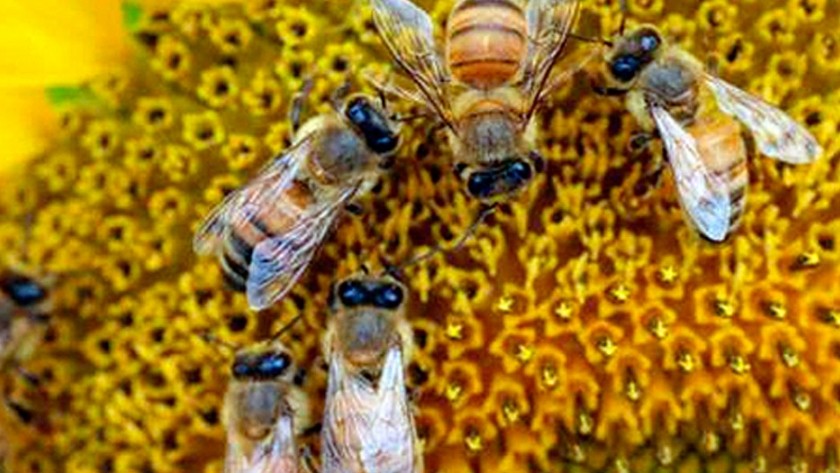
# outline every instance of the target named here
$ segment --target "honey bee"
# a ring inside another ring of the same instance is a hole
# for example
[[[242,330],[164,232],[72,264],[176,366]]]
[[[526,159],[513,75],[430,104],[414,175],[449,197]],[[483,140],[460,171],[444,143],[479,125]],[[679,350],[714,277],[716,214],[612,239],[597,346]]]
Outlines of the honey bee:
[[[329,375],[322,434],[322,467],[325,473],[406,473],[422,471],[422,458],[405,383],[404,372],[412,350],[412,332],[405,315],[405,287],[390,277],[365,277],[346,278],[332,289],[331,300],[333,312],[324,341],[324,352],[329,363]]]
[[[723,241],[738,225],[744,209],[748,179],[746,162],[747,150],[742,134],[741,123],[750,130],[763,155],[791,164],[800,164],[814,161],[822,152],[821,147],[807,130],[778,109],[707,72],[699,60],[678,46],[668,43],[654,26],[644,24],[625,34],[622,30],[606,51],[603,74],[606,84],[595,89],[607,95],[626,95],[626,106],[644,130],[650,133],[658,132],[662,139],[667,160],[673,173],[681,207],[693,225],[704,238],[717,242]]]
[[[268,307],[287,292],[304,271],[342,210],[354,199],[367,193],[373,186],[399,144],[398,129],[380,105],[366,95],[356,94],[335,103],[336,111],[314,117],[296,129],[292,146],[266,166],[255,179],[230,195],[208,217],[194,238],[194,250],[200,254],[216,253],[226,280],[233,289],[246,291],[250,306],[257,310]],[[293,110],[293,117],[300,115]]]
[[[30,356],[32,351],[39,340],[46,326],[47,316],[50,310],[50,302],[49,291],[46,285],[29,276],[15,270],[8,270],[0,275],[0,367],[5,370]]]
[[[397,89],[397,93],[431,109],[446,128],[450,144],[457,161],[454,170],[465,181],[468,194],[483,201],[497,202],[510,198],[528,184],[543,163],[536,149],[536,125],[533,119],[545,97],[560,83],[562,76],[552,76],[552,70],[562,53],[579,10],[578,0],[529,0],[526,5],[516,0],[457,0],[450,14],[446,31],[445,62],[438,53],[433,36],[433,24],[428,14],[407,0],[371,0],[376,24],[385,44],[396,62],[413,80],[419,92]]]
[[[232,367],[232,377],[224,401],[223,418],[228,437],[225,464],[225,473],[294,473],[302,471],[295,439],[300,428],[308,423],[308,402],[303,390],[294,383],[296,371],[291,354],[283,344],[276,340],[271,340],[237,351]]]

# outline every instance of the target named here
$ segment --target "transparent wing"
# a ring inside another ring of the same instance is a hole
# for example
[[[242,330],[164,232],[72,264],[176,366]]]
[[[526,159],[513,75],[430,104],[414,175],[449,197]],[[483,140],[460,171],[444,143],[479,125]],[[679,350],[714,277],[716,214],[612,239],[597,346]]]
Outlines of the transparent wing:
[[[716,97],[719,108],[725,113],[735,117],[750,129],[758,144],[760,151],[765,155],[792,164],[801,164],[813,161],[822,153],[822,149],[810,132],[781,110],[715,76],[707,74],[706,81]]]
[[[255,246],[250,264],[246,290],[250,306],[257,310],[266,308],[285,295],[305,270],[330,230],[336,218],[347,202],[357,191],[359,184],[355,183],[343,187],[332,196],[323,199],[324,204],[312,206],[296,219],[296,223],[287,231],[264,240]]]
[[[416,433],[405,385],[402,351],[398,345],[388,351],[378,385],[377,394],[379,400],[371,421],[371,431],[377,433],[366,438],[365,448],[363,450],[363,458],[369,471],[417,473],[422,466],[416,447]]]
[[[728,194],[728,187],[726,182],[712,173],[704,164],[700,155],[695,141],[665,109],[652,105],[651,111],[663,140],[676,183],[680,202],[684,210],[699,231],[712,241],[723,241],[729,231],[731,212],[731,204]]]
[[[229,194],[207,217],[195,235],[193,241],[194,251],[199,254],[210,254],[215,253],[221,248],[223,235],[228,231],[250,220],[258,209],[277,207],[279,198],[292,184],[299,168],[312,150],[315,134],[313,133],[303,138],[263,168],[255,178],[243,187]]]
[[[351,471],[363,471],[360,455],[362,439],[374,433],[370,430],[372,413],[377,409],[377,397],[371,386],[366,380],[348,374],[344,368],[344,361],[335,349],[330,357],[329,374],[322,431],[322,473],[333,473]]]
[[[228,444],[225,462],[225,473],[297,473],[299,467],[293,431],[292,420],[290,416],[281,416],[278,421],[271,435],[262,443],[256,445],[249,456],[237,436],[232,433],[228,434]]]
[[[527,119],[534,113],[540,101],[550,86],[557,86],[557,81],[549,80],[553,69],[564,50],[571,30],[578,16],[580,6],[578,0],[529,0],[526,13],[530,43],[529,50],[524,70],[522,86],[529,100]]]
[[[452,119],[450,107],[445,88],[449,82],[449,78],[435,45],[433,23],[428,14],[408,0],[371,0],[374,21],[383,40],[396,62],[413,80],[427,101],[420,104],[430,106],[451,129]]]

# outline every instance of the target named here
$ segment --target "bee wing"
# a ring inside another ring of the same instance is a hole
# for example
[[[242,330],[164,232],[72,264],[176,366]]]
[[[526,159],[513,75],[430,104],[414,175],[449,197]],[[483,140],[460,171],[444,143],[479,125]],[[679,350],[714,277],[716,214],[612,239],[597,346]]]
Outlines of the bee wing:
[[[287,231],[264,240],[255,246],[250,263],[246,291],[250,306],[258,311],[269,306],[288,292],[309,264],[331,228],[336,218],[347,202],[357,191],[359,184],[355,183],[343,187],[333,195],[323,199],[324,203],[307,208],[303,215],[297,217],[295,224]]]
[[[372,413],[377,409],[377,399],[372,387],[365,379],[348,374],[344,368],[344,361],[336,349],[330,357],[328,384],[323,418],[322,439],[322,469],[324,473],[351,471],[363,471],[361,464],[360,453],[357,449],[362,439],[375,433],[370,429]]]
[[[413,80],[427,101],[424,105],[429,105],[449,127],[453,129],[451,112],[445,89],[449,77],[435,45],[433,23],[428,14],[408,0],[371,0],[373,11],[373,18],[382,39],[395,61]]]
[[[210,212],[195,235],[193,241],[194,251],[198,254],[210,254],[218,251],[222,243],[223,235],[228,231],[250,220],[260,208],[270,208],[278,205],[278,199],[293,182],[298,169],[312,149],[314,133],[303,138],[263,168],[254,179],[241,188],[229,194],[215,209]]]
[[[822,152],[822,148],[810,132],[781,110],[713,75],[706,74],[705,79],[715,96],[719,107],[724,113],[735,117],[750,129],[758,144],[760,151],[765,155],[792,164],[804,164],[815,160]]]
[[[727,191],[727,183],[713,173],[705,166],[694,139],[665,109],[658,106],[651,106],[651,112],[664,142],[670,164],[674,174],[681,205],[697,229],[712,241],[723,241],[729,229],[731,213],[731,204]]]
[[[257,445],[249,457],[240,441],[235,434],[230,432],[225,462],[225,473],[297,473],[299,469],[291,416],[280,416],[274,429],[267,440]]]
[[[365,450],[367,463],[372,467],[367,471],[402,472],[418,472],[422,470],[422,462],[415,442],[416,433],[406,388],[402,352],[400,346],[394,346],[387,352],[377,392],[379,400],[372,421],[372,429],[377,435],[369,437],[370,443]]]
[[[528,23],[528,32],[530,44],[523,75],[524,80],[522,85],[530,104],[527,113],[527,119],[534,113],[549,84],[552,71],[563,52],[571,30],[578,16],[580,4],[578,0],[530,0],[527,6],[526,15]]]

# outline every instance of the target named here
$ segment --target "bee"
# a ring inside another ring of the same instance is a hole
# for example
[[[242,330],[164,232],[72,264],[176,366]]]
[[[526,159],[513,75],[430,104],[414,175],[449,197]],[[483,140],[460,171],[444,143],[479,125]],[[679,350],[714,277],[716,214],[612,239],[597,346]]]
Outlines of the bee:
[[[208,217],[195,235],[194,248],[198,254],[217,254],[226,280],[232,288],[246,292],[250,306],[257,310],[268,307],[288,291],[305,270],[336,219],[352,200],[365,194],[373,187],[399,145],[397,125],[380,105],[367,95],[355,94],[343,100],[335,98],[334,111],[314,117],[295,130],[292,146],[271,162],[248,184],[231,194]],[[292,116],[296,121],[299,111],[293,110]]]
[[[48,286],[34,278],[14,270],[7,270],[0,275],[0,365],[4,370],[29,357],[40,339],[46,326],[50,309],[50,299]]]
[[[552,71],[561,56],[579,12],[579,2],[575,0],[529,0],[526,5],[516,0],[458,0],[451,11],[446,30],[445,61],[438,53],[433,36],[433,24],[428,14],[407,0],[372,0],[375,23],[384,42],[396,62],[413,80],[418,90],[396,89],[398,94],[430,108],[446,128],[453,154],[457,157],[455,171],[465,183],[468,194],[484,202],[496,202],[508,199],[526,187],[542,166],[542,160],[536,150],[536,125],[533,119],[545,98],[565,76],[552,76]]]
[[[301,427],[308,424],[308,401],[302,389],[295,384],[296,369],[290,351],[278,340],[269,340],[237,351],[231,370],[232,376],[224,401],[223,418],[228,437],[225,464],[225,473],[295,473],[301,471],[295,438]]]
[[[422,459],[405,382],[405,370],[412,351],[412,331],[405,315],[405,287],[389,276],[379,277],[364,276],[345,279],[332,289],[331,304],[333,312],[324,340],[324,352],[329,365],[329,374],[322,433],[322,467],[324,472],[385,473],[417,473],[422,471]]]
[[[786,163],[801,164],[814,161],[823,151],[811,134],[782,111],[747,93],[708,72],[698,59],[676,45],[668,43],[654,26],[642,25],[624,34],[623,27],[615,40],[608,43],[603,64],[606,70],[601,73],[607,84],[595,87],[600,93],[626,96],[626,107],[646,132],[657,133],[662,139],[667,160],[673,173],[680,203],[685,214],[703,237],[716,242],[723,241],[738,225],[744,210],[748,182],[747,167],[747,149],[742,134],[741,124],[749,128],[762,154]]]

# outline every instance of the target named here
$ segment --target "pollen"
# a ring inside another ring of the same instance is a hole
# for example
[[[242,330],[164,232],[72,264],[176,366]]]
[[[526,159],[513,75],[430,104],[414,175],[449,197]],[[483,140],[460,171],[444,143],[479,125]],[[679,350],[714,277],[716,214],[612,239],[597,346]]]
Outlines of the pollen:
[[[21,367],[42,379],[35,387],[11,371],[0,376],[0,388],[33,412],[30,419],[0,409],[10,472],[222,472],[226,437],[221,414],[233,348],[263,340],[300,314],[301,320],[282,337],[294,356],[313,407],[322,408],[327,375],[320,350],[331,283],[368,267],[409,261],[440,245],[445,251],[403,268],[415,345],[407,375],[426,471],[676,471],[837,471],[840,454],[840,185],[840,45],[835,4],[823,0],[758,2],[630,0],[629,27],[650,21],[724,79],[784,109],[813,133],[827,153],[812,165],[790,166],[751,152],[747,203],[739,227],[723,244],[704,241],[685,221],[669,165],[656,184],[647,175],[663,148],[657,138],[641,152],[628,147],[639,131],[621,100],[589,94],[582,75],[550,96],[535,123],[546,167],[517,198],[500,206],[459,247],[453,247],[480,209],[453,172],[451,150],[428,117],[402,123],[400,148],[392,166],[369,194],[358,198],[361,214],[342,213],[310,266],[286,298],[267,311],[250,312],[245,296],[227,288],[216,259],[194,256],[191,237],[209,212],[291,145],[290,106],[308,82],[313,86],[302,102],[302,119],[333,110],[332,95],[347,83],[351,91],[378,95],[366,78],[400,75],[378,38],[365,2],[247,0],[240,2],[176,2],[173,8],[149,7],[132,33],[135,57],[80,88],[82,100],[60,104],[58,130],[28,170],[0,188],[0,238],[6,259],[21,261],[52,278],[53,309],[45,336]],[[621,23],[618,1],[584,2],[578,36],[609,38]],[[417,0],[442,28],[453,3]],[[387,107],[401,115],[416,112],[399,97],[385,96]],[[300,445],[318,454],[318,435],[303,435]],[[590,43],[569,41],[575,53]],[[220,344],[207,343],[202,334],[211,332]]]

